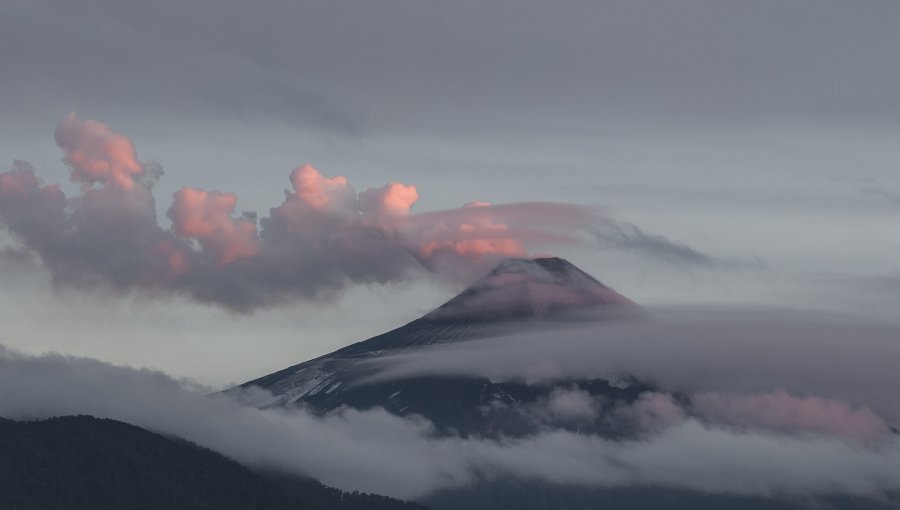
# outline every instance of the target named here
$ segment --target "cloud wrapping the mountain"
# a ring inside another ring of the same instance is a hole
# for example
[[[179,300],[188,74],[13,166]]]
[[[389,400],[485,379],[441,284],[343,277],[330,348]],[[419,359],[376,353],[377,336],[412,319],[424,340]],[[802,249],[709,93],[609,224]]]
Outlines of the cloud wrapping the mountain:
[[[596,218],[596,213],[580,206],[549,203],[525,203],[497,205],[473,203],[459,209],[412,214],[411,209],[420,197],[415,186],[394,182],[357,193],[345,176],[327,177],[309,164],[296,167],[289,176],[292,189],[285,192],[285,199],[257,221],[256,213],[237,214],[238,197],[232,193],[186,187],[177,191],[167,212],[172,228],[159,226],[152,185],[163,174],[157,164],[140,162],[132,140],[97,121],[80,119],[73,113],[59,122],[55,135],[74,182],[82,184],[78,195],[66,196],[59,185],[43,183],[29,164],[17,161],[11,170],[0,173],[0,220],[26,248],[35,251],[58,283],[108,287],[116,289],[182,293],[238,312],[299,299],[328,299],[350,284],[401,282],[427,269],[454,281],[469,281],[506,256],[523,256],[536,247],[585,241],[584,228]]]
[[[866,407],[853,407],[844,402],[815,396],[798,397],[781,390],[771,392],[743,394],[703,393],[692,396],[691,409],[707,421],[750,429],[757,428],[786,431],[799,430],[853,438],[864,441],[877,439],[890,432],[890,426],[870,409]]]
[[[720,337],[691,343],[671,319],[650,329],[640,329],[619,344],[594,339],[590,350],[568,331],[553,338],[543,331],[545,351],[511,337],[500,338],[511,361],[499,369],[514,376],[526,357],[564,351],[601,368],[612,366],[645,376],[651,375],[668,387],[677,386],[682,396],[648,391],[632,404],[619,404],[606,416],[598,416],[599,403],[583,392],[562,384],[543,401],[518,409],[520,418],[538,420],[537,434],[521,438],[480,439],[436,436],[430,423],[418,417],[402,418],[378,409],[363,412],[347,410],[319,419],[300,409],[260,409],[245,405],[272,399],[257,387],[229,397],[152,370],[115,366],[95,360],[52,354],[34,357],[0,349],[0,387],[17,389],[0,393],[0,416],[27,419],[82,413],[122,420],[162,433],[180,436],[221,452],[250,466],[307,474],[344,489],[377,492],[405,498],[419,498],[437,490],[461,487],[487,476],[511,476],[563,484],[599,487],[650,485],[721,494],[807,498],[841,494],[877,497],[900,490],[900,442],[882,417],[897,411],[877,397],[896,384],[896,372],[871,363],[876,358],[895,361],[896,329],[858,328],[859,347],[878,348],[869,354],[844,360],[847,346],[833,342],[845,332],[837,321],[818,330],[798,321],[767,327],[762,333],[782,333],[781,338],[760,341],[755,356],[743,356],[740,335],[723,335],[738,328],[759,329],[757,321],[721,320],[717,329],[691,329],[693,337],[716,333]],[[618,440],[560,430],[554,425],[602,418],[634,423],[637,436]],[[779,370],[763,352],[777,343],[783,356],[806,351],[808,369],[793,361],[794,374]],[[476,342],[460,345],[470,364],[476,354],[486,361],[473,369],[482,374],[487,364],[500,364],[493,350]],[[713,348],[714,342],[730,345],[746,369],[737,371]],[[557,367],[574,370],[569,377],[584,375],[572,360],[556,356]],[[438,352],[449,368],[462,358],[445,348]],[[657,342],[639,339],[662,330],[674,333]],[[842,363],[850,367],[846,373],[822,371],[826,358],[834,369]],[[819,393],[802,390],[817,372]],[[783,333],[801,330],[816,337],[813,342]],[[635,346],[619,357],[611,347]],[[760,390],[771,386],[788,388],[784,391]],[[829,338],[819,337],[823,331],[837,331]],[[847,384],[850,376],[860,379],[858,385]],[[517,349],[508,349],[510,340],[519,342]],[[639,354],[645,364],[629,357]],[[426,363],[429,373],[440,371]]]
[[[884,428],[883,422],[867,421],[868,413],[857,408],[866,406],[896,427],[900,422],[900,402],[884,388],[900,387],[900,374],[895,365],[900,356],[900,325],[804,312],[761,310],[696,309],[692,310],[655,310],[648,315],[611,320],[601,324],[528,322],[524,328],[499,328],[481,340],[444,344],[371,360],[373,366],[381,371],[373,377],[380,380],[426,374],[463,374],[481,376],[496,380],[550,381],[571,378],[602,378],[616,380],[631,376],[656,383],[664,390],[694,393],[723,392],[736,395],[729,405],[719,410],[723,423],[742,416],[754,428],[766,424],[761,415],[769,414],[767,427],[780,430],[792,423],[805,424],[813,431],[858,430],[861,435]],[[852,404],[851,408],[805,397],[819,397]],[[707,395],[701,403],[716,403],[715,395]],[[783,389],[796,399],[776,392]],[[785,414],[784,408],[792,409],[795,415]]]

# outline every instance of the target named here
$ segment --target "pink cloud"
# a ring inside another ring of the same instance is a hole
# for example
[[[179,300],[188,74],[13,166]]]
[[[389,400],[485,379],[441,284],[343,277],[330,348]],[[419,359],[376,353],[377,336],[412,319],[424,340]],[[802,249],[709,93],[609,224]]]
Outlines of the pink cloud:
[[[443,257],[451,254],[463,258],[478,259],[487,254],[515,257],[525,255],[526,251],[520,240],[515,238],[508,225],[492,222],[491,218],[478,218],[476,222],[453,224],[439,224],[430,229],[419,232],[421,237],[411,244],[421,258],[427,260]]]
[[[324,176],[312,166],[307,164],[294,169],[289,176],[294,191],[285,191],[285,200],[278,206],[270,209],[269,218],[264,218],[262,223],[265,228],[268,224],[270,234],[284,240],[285,236],[293,238],[293,242],[300,240],[308,247],[323,247],[329,243],[328,239],[336,233],[360,221],[356,193],[345,177],[340,176],[329,178]]]
[[[290,179],[295,191],[293,197],[311,208],[320,210],[325,209],[355,209],[356,193],[350,185],[346,177],[338,176],[331,178],[326,178],[311,165],[307,164],[296,168],[291,172]]]
[[[58,206],[62,206],[65,201],[65,197],[57,184],[44,185],[39,178],[35,175],[34,170],[29,164],[21,161],[14,161],[14,169],[0,174],[0,194],[10,198],[15,197],[19,200],[35,200],[37,196],[41,200],[48,200],[53,202]]]
[[[401,241],[427,267],[433,270],[445,272],[457,277],[469,278],[484,272],[504,258],[527,256],[533,249],[548,245],[575,244],[583,242],[577,233],[580,226],[590,223],[596,214],[586,208],[567,204],[549,203],[523,203],[494,205],[484,202],[471,202],[462,208],[418,214],[398,220],[396,230]]]
[[[384,216],[391,217],[409,216],[412,206],[419,200],[419,195],[415,186],[394,182],[377,189],[371,188],[359,194],[359,203],[361,211],[367,216],[372,217]]]
[[[167,214],[172,219],[174,232],[180,236],[198,239],[205,251],[209,251],[214,257],[217,265],[224,266],[236,260],[252,257],[258,252],[258,242],[255,222],[244,218],[232,218],[237,202],[237,196],[231,193],[210,192],[186,187],[174,193],[174,201]]]
[[[159,259],[165,261],[165,265],[167,269],[162,276],[170,280],[182,276],[190,270],[192,265],[190,255],[183,249],[168,239],[162,239],[151,246],[151,252]]]
[[[73,114],[60,121],[55,134],[74,181],[84,184],[77,196],[67,198],[57,185],[43,185],[28,164],[18,163],[11,171],[0,173],[0,217],[7,227],[42,258],[57,282],[84,284],[112,283],[115,288],[155,288],[187,293],[197,299],[244,311],[292,299],[323,299],[354,283],[389,283],[408,278],[422,268],[440,273],[452,281],[471,281],[506,256],[526,256],[531,250],[548,245],[580,242],[578,229],[593,221],[593,212],[573,205],[542,203],[494,205],[475,201],[457,209],[416,214],[411,210],[419,201],[419,190],[413,185],[395,182],[357,193],[345,176],[327,176],[308,164],[293,168],[289,177],[292,189],[285,191],[285,199],[257,222],[254,214],[236,215],[236,194],[185,187],[176,192],[167,213],[173,224],[170,230],[158,225],[155,200],[148,179],[153,170],[139,161],[131,139],[94,120],[82,120]]]
[[[840,436],[865,441],[875,440],[891,431],[886,422],[867,407],[853,407],[842,401],[812,396],[798,397],[781,390],[770,393],[734,394],[718,393],[706,393],[692,397],[692,410],[701,418],[710,422],[749,428],[767,428],[780,431],[805,431]]]
[[[72,168],[72,181],[88,183],[100,183],[104,185],[114,185],[127,190],[134,186],[136,177],[144,173],[144,166],[138,161],[134,147],[129,138],[113,131],[105,124],[91,120],[80,120],[72,113],[58,124],[55,134],[57,144],[65,151],[64,161]]]
[[[9,196],[17,196],[24,197],[37,191],[40,186],[40,182],[31,168],[21,162],[16,162],[18,163],[14,169],[0,174],[0,193]]]

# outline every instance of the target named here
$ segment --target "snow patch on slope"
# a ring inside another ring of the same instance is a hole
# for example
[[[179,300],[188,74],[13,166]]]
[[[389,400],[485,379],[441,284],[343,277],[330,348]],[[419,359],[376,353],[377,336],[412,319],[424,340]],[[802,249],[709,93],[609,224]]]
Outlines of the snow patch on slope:
[[[612,305],[636,306],[632,301],[588,275],[570,263],[560,258],[540,258],[536,259],[507,259],[464,292],[426,316],[433,319],[456,318],[480,318],[541,317],[562,312],[595,308]]]

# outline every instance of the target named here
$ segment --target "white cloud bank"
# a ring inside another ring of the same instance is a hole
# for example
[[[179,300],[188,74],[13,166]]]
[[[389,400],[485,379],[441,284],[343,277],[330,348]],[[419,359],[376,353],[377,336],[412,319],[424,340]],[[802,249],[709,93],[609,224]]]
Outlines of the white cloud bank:
[[[0,349],[0,415],[19,420],[81,413],[121,420],[162,433],[177,435],[221,452],[245,464],[308,474],[327,484],[346,489],[376,492],[404,498],[420,498],[435,490],[463,486],[484,475],[513,475],[559,483],[598,486],[650,484],[715,493],[802,497],[849,494],[877,497],[900,489],[900,441],[895,434],[881,430],[872,437],[856,438],[839,430],[782,427],[783,422],[755,423],[734,421],[751,410],[784,403],[837,409],[863,423],[875,413],[865,408],[789,395],[767,400],[747,397],[723,408],[730,412],[716,418],[710,409],[723,410],[707,392],[706,414],[683,410],[663,394],[648,394],[621,413],[631,413],[646,430],[638,439],[616,440],[552,429],[527,438],[494,440],[435,436],[429,422],[400,418],[379,410],[363,412],[347,411],[320,420],[301,410],[262,410],[244,406],[220,394],[209,396],[209,389],[173,379],[160,372],[112,365],[95,360],[54,354],[32,357]],[[560,389],[547,401],[548,411],[590,416],[592,408],[583,395]],[[704,357],[688,344],[692,354],[671,357],[673,374],[688,358],[701,360],[692,373],[697,383],[716,380],[704,374]],[[741,357],[739,344],[734,355]]]

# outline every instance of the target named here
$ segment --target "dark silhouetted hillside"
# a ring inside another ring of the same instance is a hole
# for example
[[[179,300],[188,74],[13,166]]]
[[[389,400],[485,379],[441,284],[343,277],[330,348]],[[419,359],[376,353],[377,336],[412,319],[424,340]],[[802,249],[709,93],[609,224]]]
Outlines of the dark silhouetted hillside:
[[[0,418],[0,510],[58,509],[73,510],[129,509],[254,510],[314,509],[377,510],[420,509],[424,507],[380,496],[345,492],[324,486],[316,481],[284,477],[264,477],[218,453],[177,438],[168,438],[122,422],[77,415],[33,422],[14,422]]]

